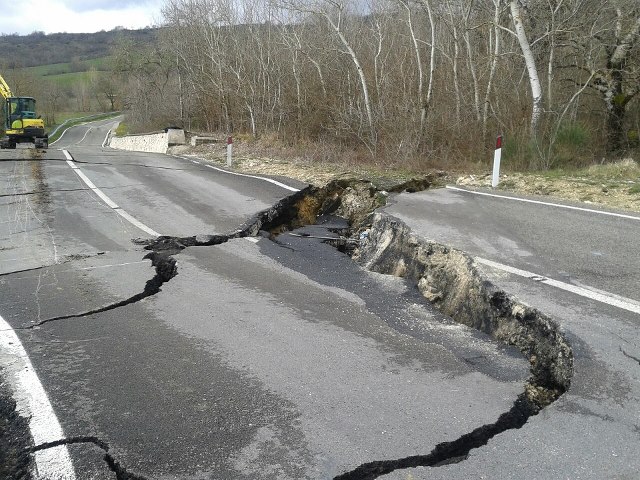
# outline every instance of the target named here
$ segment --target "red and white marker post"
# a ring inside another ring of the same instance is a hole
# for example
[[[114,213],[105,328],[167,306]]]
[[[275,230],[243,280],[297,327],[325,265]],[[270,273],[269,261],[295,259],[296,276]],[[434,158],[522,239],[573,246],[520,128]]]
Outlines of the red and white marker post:
[[[496,144],[494,156],[493,170],[492,179],[492,188],[494,188],[498,185],[499,181],[499,176],[501,156],[502,144],[502,135],[499,135],[496,140]]]
[[[232,136],[228,136],[227,139],[227,167],[231,167],[232,165],[232,156],[233,144],[233,140]]]

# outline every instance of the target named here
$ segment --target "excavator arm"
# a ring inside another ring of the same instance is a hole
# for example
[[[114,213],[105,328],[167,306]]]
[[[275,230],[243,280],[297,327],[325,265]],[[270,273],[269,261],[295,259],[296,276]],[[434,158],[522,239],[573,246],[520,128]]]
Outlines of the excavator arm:
[[[11,91],[8,85],[2,76],[0,74],[0,95],[1,95],[6,99],[13,96]]]

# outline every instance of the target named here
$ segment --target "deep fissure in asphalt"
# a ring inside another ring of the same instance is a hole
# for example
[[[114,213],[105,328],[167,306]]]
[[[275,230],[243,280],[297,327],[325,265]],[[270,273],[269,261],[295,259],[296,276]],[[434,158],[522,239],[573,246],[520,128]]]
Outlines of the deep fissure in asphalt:
[[[428,454],[366,463],[335,478],[356,480],[373,479],[398,469],[417,467],[434,467],[464,461],[471,450],[486,445],[491,438],[508,430],[521,428],[528,419],[556,400],[568,389],[573,373],[573,354],[570,346],[553,321],[536,310],[526,306],[492,284],[476,269],[472,259],[462,252],[416,237],[406,225],[388,216],[372,213],[384,202],[383,191],[369,182],[341,180],[330,184],[323,188],[311,188],[292,196],[288,206],[281,210],[282,218],[275,216],[262,224],[261,228],[275,234],[315,222],[318,217],[333,214],[348,219],[350,227],[339,239],[328,239],[326,242],[345,252],[366,269],[411,280],[426,300],[443,313],[457,322],[477,329],[506,344],[516,346],[529,361],[531,375],[523,391],[514,402],[510,410],[500,415],[496,422],[481,426],[453,441],[439,444]],[[394,191],[406,189],[402,186]]]
[[[161,290],[161,286],[172,278],[177,274],[177,268],[175,259],[169,254],[161,252],[150,252],[142,258],[146,259],[150,259],[156,271],[155,275],[149,280],[146,283],[143,291],[128,298],[99,308],[80,313],[64,315],[48,318],[28,326],[17,328],[19,330],[32,329],[51,322],[75,318],[80,318],[112,310],[138,302],[143,299],[156,294]]]
[[[492,423],[481,426],[453,441],[439,444],[428,454],[365,463],[334,478],[356,480],[373,479],[398,469],[417,467],[435,467],[464,461],[471,450],[486,445],[491,438],[508,430],[521,428],[528,419],[556,400],[568,389],[573,373],[573,354],[570,346],[553,321],[536,310],[526,306],[493,285],[481,275],[468,255],[443,245],[423,240],[413,235],[408,226],[387,216],[372,213],[385,203],[387,192],[366,180],[337,180],[324,187],[310,186],[282,200],[269,209],[259,213],[253,220],[231,235],[177,238],[163,237],[145,247],[156,252],[166,248],[177,253],[188,246],[202,246],[218,244],[230,239],[256,235],[265,230],[277,244],[277,234],[315,223],[317,218],[327,215],[336,215],[345,218],[351,227],[339,238],[325,241],[346,253],[365,268],[376,272],[403,277],[413,281],[426,300],[447,316],[458,322],[477,329],[506,344],[516,346],[529,361],[531,376],[510,409]],[[386,191],[416,191],[428,188],[433,179],[427,178],[417,183],[406,183]]]
[[[275,240],[278,234],[315,223],[321,215],[336,215],[345,218],[350,226],[341,238],[326,241],[348,254],[365,268],[376,272],[403,277],[413,281],[428,302],[454,320],[482,331],[505,344],[517,346],[531,364],[531,377],[509,411],[504,413],[493,423],[481,426],[453,441],[439,444],[428,454],[388,460],[368,462],[340,475],[336,479],[372,479],[398,469],[417,467],[434,467],[463,461],[471,450],[486,445],[491,438],[507,430],[521,428],[529,418],[557,399],[569,386],[573,371],[572,351],[556,324],[536,310],[525,306],[484,279],[474,266],[472,259],[462,252],[415,237],[407,226],[396,220],[373,212],[384,204],[389,191],[416,191],[428,188],[434,178],[427,178],[384,189],[364,180],[337,180],[324,187],[310,186],[281,200],[230,234],[181,237],[162,236],[150,241],[141,242],[149,252],[144,258],[152,261],[156,273],[146,284],[143,291],[127,299],[87,312],[50,318],[25,328],[31,328],[57,320],[84,317],[129,305],[160,292],[163,285],[179,273],[174,255],[189,247],[218,245],[233,239],[258,235],[262,231]],[[129,480],[144,479],[126,471],[108,452],[107,446],[104,459],[119,479]]]

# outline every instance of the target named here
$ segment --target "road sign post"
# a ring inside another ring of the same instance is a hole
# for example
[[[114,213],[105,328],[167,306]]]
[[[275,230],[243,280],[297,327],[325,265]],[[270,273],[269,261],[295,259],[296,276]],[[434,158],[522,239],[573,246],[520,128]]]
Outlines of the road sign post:
[[[494,154],[494,158],[492,180],[492,188],[496,188],[499,182],[499,176],[501,156],[502,144],[502,135],[499,135],[496,140],[496,145]]]
[[[232,165],[232,156],[233,144],[233,140],[232,136],[228,136],[227,141],[227,167],[231,167]]]

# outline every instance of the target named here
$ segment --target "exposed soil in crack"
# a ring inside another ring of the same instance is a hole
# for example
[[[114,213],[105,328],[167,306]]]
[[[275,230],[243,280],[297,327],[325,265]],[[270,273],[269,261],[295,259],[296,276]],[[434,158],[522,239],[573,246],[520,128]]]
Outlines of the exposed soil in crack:
[[[487,281],[475,267],[472,259],[462,252],[414,236],[405,224],[388,216],[375,214],[367,228],[361,231],[363,239],[353,255],[354,259],[365,268],[376,272],[399,276],[412,280],[425,298],[440,311],[456,321],[477,329],[506,344],[516,346],[530,362],[530,377],[509,411],[502,414],[494,423],[483,425],[453,441],[440,443],[430,453],[397,459],[368,462],[334,478],[342,480],[374,479],[399,469],[422,467],[436,467],[464,461],[471,450],[484,446],[494,437],[506,431],[523,427],[528,419],[559,398],[569,387],[573,373],[573,354],[570,346],[553,321],[533,308],[528,307]]]

